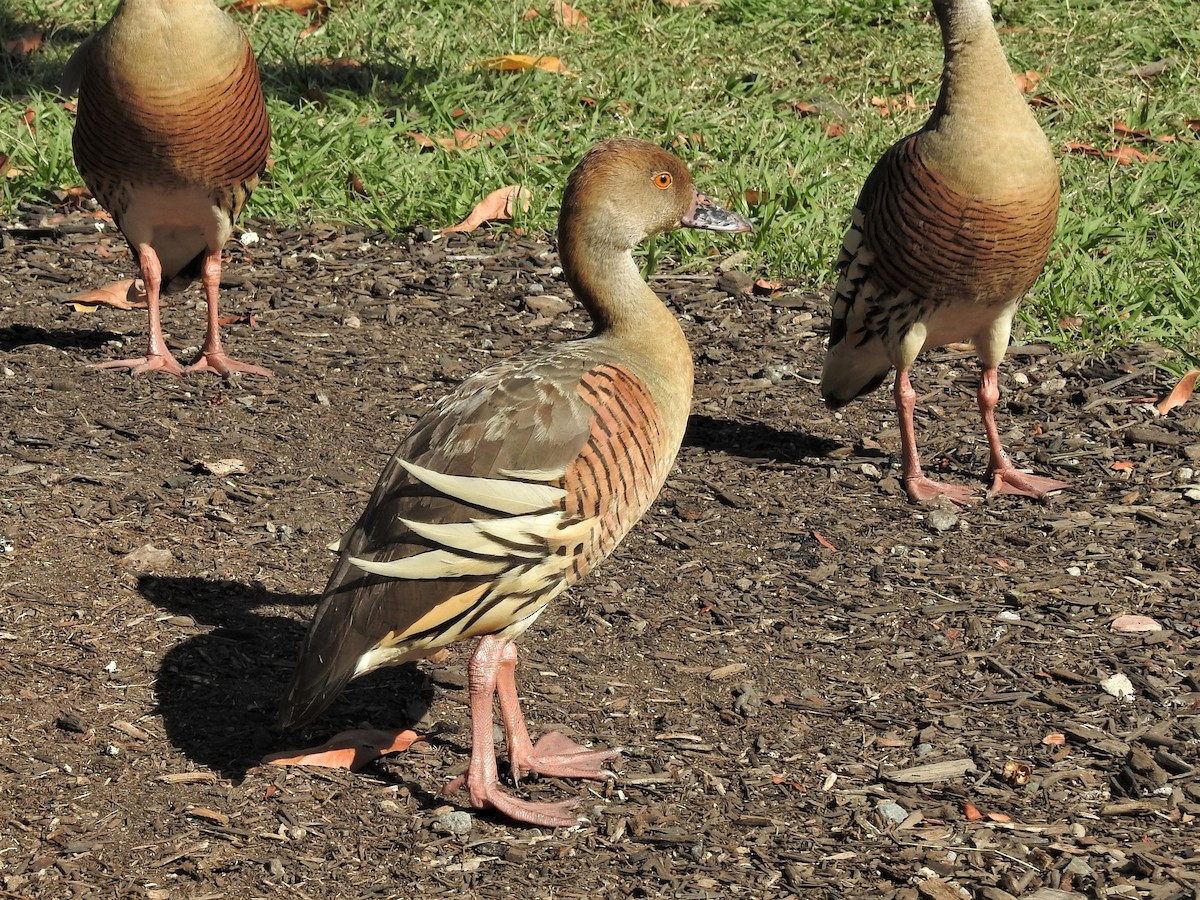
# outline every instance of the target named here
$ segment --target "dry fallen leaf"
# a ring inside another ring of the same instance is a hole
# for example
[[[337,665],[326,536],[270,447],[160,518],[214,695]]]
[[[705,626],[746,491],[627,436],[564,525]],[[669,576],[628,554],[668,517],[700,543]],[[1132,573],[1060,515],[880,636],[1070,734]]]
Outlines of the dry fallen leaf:
[[[1075,142],[1068,142],[1064,147],[1064,152],[1093,156],[1111,158],[1121,165],[1127,165],[1137,162],[1141,163],[1162,160],[1161,156],[1153,153],[1147,154],[1129,146],[1122,146],[1106,151],[1102,151],[1090,144]]]
[[[1063,746],[1066,742],[1065,734],[1058,732],[1054,732],[1052,733],[1048,733],[1042,740],[1042,744],[1049,746]]]
[[[489,221],[509,220],[513,218],[514,204],[519,204],[521,212],[527,211],[530,203],[529,191],[518,185],[508,185],[490,193],[476,205],[469,216],[457,225],[443,229],[441,233],[468,232]]]
[[[975,805],[969,801],[963,800],[961,802],[964,813],[967,819],[974,821],[982,819],[983,815]]]
[[[22,26],[17,32],[15,37],[5,40],[2,47],[6,52],[16,55],[29,55],[36,51],[41,45],[43,38],[43,33],[35,27],[27,24]]]
[[[73,295],[69,301],[77,312],[93,312],[100,304],[126,310],[147,307],[145,290],[135,279],[125,279]]]
[[[1200,369],[1193,369],[1185,374],[1170,393],[1155,406],[1159,413],[1164,415],[1174,408],[1181,406],[1190,398],[1195,389],[1197,380],[1200,375]]]
[[[304,765],[332,768],[341,768],[357,771],[373,760],[381,756],[406,750],[422,737],[409,729],[401,732],[367,729],[357,729],[340,733],[322,745],[307,750],[283,751],[265,756],[262,763],[275,766]]]
[[[792,103],[792,109],[802,117],[817,115],[820,113],[819,107],[814,104],[802,101]]]
[[[473,132],[463,129],[455,129],[452,136],[431,137],[422,133],[412,132],[405,132],[406,136],[412,137],[422,148],[431,149],[439,146],[448,151],[460,151],[469,150],[481,145],[488,146],[493,146],[513,131],[509,125],[486,129],[480,132]]]
[[[328,12],[329,6],[328,0],[239,0],[231,8],[243,12],[254,12],[264,8],[278,8],[287,9],[299,14],[304,15],[315,11],[322,16]]]
[[[497,71],[511,72],[524,71],[534,68],[569,76],[574,76],[559,58],[552,56],[533,56],[522,54],[510,54],[481,60],[469,64],[474,67]]]
[[[1040,80],[1044,73],[1039,72],[1032,70],[1028,70],[1024,72],[1017,72],[1013,73],[1013,77],[1016,84],[1021,93],[1026,94],[1032,93],[1037,84]]]
[[[826,137],[837,138],[845,135],[845,127],[840,123],[830,123],[825,130]]]
[[[588,31],[588,21],[585,15],[561,0],[553,0],[552,8],[554,21],[569,30]]]
[[[821,546],[834,551],[838,551],[838,548],[826,538],[818,531],[814,530],[812,533],[814,537]]]
[[[1147,129],[1135,129],[1118,119],[1112,123],[1112,130],[1118,135],[1142,142],[1163,143],[1174,143],[1176,139],[1174,135],[1167,134],[1155,135]]]

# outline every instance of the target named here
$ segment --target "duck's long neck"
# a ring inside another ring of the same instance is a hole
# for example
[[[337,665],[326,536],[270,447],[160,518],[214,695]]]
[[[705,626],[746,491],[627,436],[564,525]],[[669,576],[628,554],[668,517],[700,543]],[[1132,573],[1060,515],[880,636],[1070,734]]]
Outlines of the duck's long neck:
[[[565,276],[575,295],[586,308],[595,325],[590,339],[608,344],[619,360],[648,383],[666,421],[682,433],[690,407],[693,378],[693,364],[690,348],[677,319],[645,282],[626,242],[600,228],[590,235],[567,222],[559,229],[559,253]]]
[[[1011,162],[1016,159],[1040,169],[1053,163],[1048,143],[1014,79],[994,25],[989,0],[941,0],[934,4],[941,29],[944,54],[944,68],[938,101],[921,138],[927,151],[936,154],[941,167],[959,168],[968,173],[999,167],[992,177],[1021,177],[1020,167]]]

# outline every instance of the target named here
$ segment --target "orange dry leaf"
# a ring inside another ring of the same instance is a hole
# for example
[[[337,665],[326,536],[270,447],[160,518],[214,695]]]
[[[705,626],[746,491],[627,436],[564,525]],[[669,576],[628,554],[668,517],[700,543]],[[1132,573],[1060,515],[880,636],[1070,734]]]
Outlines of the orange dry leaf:
[[[922,105],[917,104],[911,93],[908,93],[888,99],[873,96],[870,100],[870,104],[877,109],[880,115],[887,117],[890,113],[904,110],[913,110],[918,108]],[[923,108],[928,108],[927,103]]]
[[[830,123],[825,130],[825,135],[831,138],[836,138],[844,136],[845,132],[845,127],[840,123]]]
[[[441,233],[468,232],[489,221],[509,220],[513,218],[514,204],[519,204],[522,212],[527,211],[530,203],[529,192],[520,185],[508,185],[492,192],[476,205],[469,216],[457,225],[443,229]]]
[[[752,289],[752,293],[756,295],[761,295],[770,296],[780,292],[783,288],[782,282],[776,280],[762,279],[757,279],[754,283]]]
[[[585,15],[561,0],[553,0],[552,8],[554,20],[568,30],[588,31],[588,21]]]
[[[43,33],[31,25],[23,25],[17,32],[16,36],[4,41],[3,48],[6,52],[16,55],[30,55],[39,48],[43,39]]]
[[[1131,470],[1135,468],[1135,463],[1128,461],[1116,461],[1111,464],[1111,468],[1118,471]]]
[[[1028,70],[1024,72],[1017,72],[1013,74],[1014,80],[1019,90],[1024,94],[1032,93],[1043,74],[1033,70]]]
[[[988,812],[986,815],[989,820],[1003,823],[1008,823],[1012,821],[1011,817],[1006,814],[997,812]]]
[[[538,17],[538,12],[531,8],[525,11],[522,17],[524,21],[529,21],[533,19]]]
[[[968,820],[979,820],[983,818],[983,815],[975,805],[968,801],[964,800],[961,802],[964,813]]]
[[[1186,373],[1171,392],[1156,405],[1158,412],[1165,415],[1171,410],[1184,404],[1191,396],[1195,389],[1197,380],[1200,375],[1200,369],[1195,369]]]
[[[100,304],[126,310],[145,308],[147,304],[145,290],[133,279],[124,279],[76,294],[68,299],[77,312],[93,312]]]
[[[29,130],[32,133],[36,131],[35,124],[34,125],[36,114],[33,108],[26,108],[21,117],[21,121]]]
[[[399,732],[368,729],[344,731],[323,744],[310,750],[286,751],[271,754],[263,758],[263,764],[282,766],[291,765],[306,765],[333,768],[341,768],[357,771],[368,763],[381,756],[406,750],[416,741],[421,740],[421,736],[410,730]]]
[[[1052,733],[1048,733],[1042,740],[1042,743],[1049,746],[1063,746],[1066,742],[1065,734],[1056,732]]]
[[[509,72],[522,71],[534,68],[541,69],[555,73],[570,76],[574,76],[559,58],[551,56],[533,56],[522,54],[510,54],[477,61],[470,66],[492,70]]]
[[[316,11],[321,17],[328,11],[329,5],[328,0],[239,0],[233,5],[233,9],[244,12],[254,12],[264,8],[278,8],[287,9],[299,14],[304,15]]]
[[[838,548],[826,538],[818,531],[814,530],[812,533],[814,537],[821,546],[834,551],[838,551]]]
[[[1132,128],[1124,122],[1119,120],[1112,123],[1112,129],[1116,134],[1136,140],[1146,142],[1174,143],[1176,139],[1173,135],[1166,134],[1155,136],[1148,130]]]
[[[421,133],[411,132],[405,132],[406,136],[412,137],[421,147],[430,149],[439,146],[448,151],[472,149],[482,144],[491,146],[497,143],[512,131],[511,127],[506,125],[487,129],[481,132],[473,132],[462,129],[455,129],[453,135],[433,138]]]
[[[811,103],[800,101],[792,103],[792,109],[802,117],[805,117],[819,114],[820,110],[819,107]]]
[[[1064,147],[1064,152],[1115,159],[1119,165],[1126,165],[1136,162],[1148,162],[1163,159],[1159,154],[1147,154],[1128,146],[1123,146],[1110,150],[1102,151],[1090,144],[1074,142],[1068,142]]]

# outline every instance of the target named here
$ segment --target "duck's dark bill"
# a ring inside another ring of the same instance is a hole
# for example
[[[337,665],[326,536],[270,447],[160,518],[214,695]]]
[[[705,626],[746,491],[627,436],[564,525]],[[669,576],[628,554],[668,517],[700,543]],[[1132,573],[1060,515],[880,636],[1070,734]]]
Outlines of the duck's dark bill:
[[[753,224],[742,215],[719,206],[706,196],[698,193],[694,207],[681,218],[681,226],[731,233],[753,231]]]

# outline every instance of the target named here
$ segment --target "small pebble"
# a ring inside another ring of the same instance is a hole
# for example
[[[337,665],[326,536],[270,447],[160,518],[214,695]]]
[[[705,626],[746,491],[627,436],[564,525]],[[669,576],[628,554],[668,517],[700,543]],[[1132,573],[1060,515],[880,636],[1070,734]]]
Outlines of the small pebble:
[[[470,833],[472,826],[472,819],[469,813],[455,810],[440,814],[434,821],[434,829],[457,835],[464,835]]]
[[[1200,488],[1192,488],[1184,493],[1185,498],[1193,502],[1200,502]]]
[[[885,819],[899,824],[905,821],[908,817],[908,812],[904,807],[893,801],[883,800],[876,804],[876,809]]]
[[[1067,574],[1073,577],[1079,577],[1082,575],[1082,571],[1080,567],[1076,566],[1071,566],[1066,569]]]
[[[929,529],[938,532],[948,531],[956,526],[959,520],[956,514],[947,510],[933,509],[928,512],[926,516],[926,523]]]
[[[919,744],[915,748],[915,754],[919,759],[929,755],[933,752],[934,748],[931,743],[924,742]]]
[[[1176,484],[1183,485],[1192,483],[1195,477],[1195,470],[1189,467],[1181,467],[1174,472],[1174,480]]]
[[[881,478],[881,471],[874,465],[870,463],[863,463],[860,468],[862,474],[871,478]]]
[[[1134,689],[1130,680],[1127,676],[1122,673],[1117,673],[1110,677],[1101,681],[1100,686],[1105,692],[1119,699],[1128,700],[1134,697]]]
[[[1018,612],[1011,610],[1003,610],[996,615],[996,618],[1001,621],[1010,622],[1020,622],[1021,618]]]

